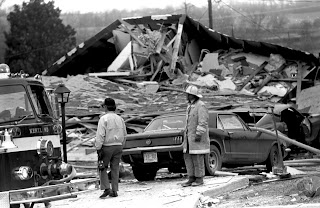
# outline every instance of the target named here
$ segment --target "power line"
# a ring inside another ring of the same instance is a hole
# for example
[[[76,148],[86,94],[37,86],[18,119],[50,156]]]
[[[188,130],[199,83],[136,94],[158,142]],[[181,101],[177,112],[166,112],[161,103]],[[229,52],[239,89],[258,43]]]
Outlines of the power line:
[[[264,30],[277,37],[280,39],[281,39],[281,37],[269,30],[265,28],[261,25],[257,23],[253,20],[251,19],[253,18],[248,17],[232,7],[224,2],[223,0],[218,0],[219,3],[222,3],[228,7],[232,10],[239,14],[243,17],[248,20],[252,23],[256,25]]]
[[[290,12],[298,10],[308,9],[311,8],[316,8],[313,6],[309,6],[307,7],[294,8],[286,9],[277,10],[262,12],[254,13],[253,16],[255,15],[268,14],[273,14],[286,12]],[[216,17],[212,18],[215,19],[224,19],[234,17],[232,18],[243,16],[241,15],[228,15],[230,16]],[[220,0],[214,0],[217,3],[222,1]],[[208,18],[204,19],[202,20],[208,20]]]
[[[281,2],[296,3],[320,3],[318,0],[293,0],[295,1],[287,0],[277,0],[275,1]],[[263,0],[266,1],[274,1],[272,0]]]
[[[204,13],[202,15],[198,20],[199,23],[200,21],[204,15],[205,15],[208,10],[207,8]]]

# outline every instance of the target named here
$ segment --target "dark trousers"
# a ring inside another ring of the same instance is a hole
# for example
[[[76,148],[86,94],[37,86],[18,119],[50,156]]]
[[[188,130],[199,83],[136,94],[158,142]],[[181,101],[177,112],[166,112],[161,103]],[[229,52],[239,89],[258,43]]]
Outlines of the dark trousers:
[[[205,175],[205,168],[204,161],[205,155],[203,154],[192,154],[184,153],[184,159],[187,171],[188,176],[191,177],[195,176],[196,177],[204,177]]]
[[[117,146],[103,146],[103,160],[105,167],[104,171],[100,171],[100,188],[101,190],[110,189],[110,184],[108,176],[107,169],[110,162],[111,176],[111,186],[113,191],[118,191],[119,171],[119,165],[122,154],[122,149],[124,148],[120,145],[115,145]]]

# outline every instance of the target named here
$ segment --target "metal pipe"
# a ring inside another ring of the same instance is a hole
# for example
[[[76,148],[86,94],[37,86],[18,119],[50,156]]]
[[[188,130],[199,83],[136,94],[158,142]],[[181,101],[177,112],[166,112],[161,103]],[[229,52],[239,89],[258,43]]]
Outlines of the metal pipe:
[[[77,195],[73,194],[66,194],[64,195],[60,195],[48,197],[33,199],[18,201],[14,201],[9,203],[12,204],[16,204],[33,203],[39,203],[47,201],[54,201],[70,198],[77,198]]]
[[[314,158],[312,159],[304,159],[290,160],[285,161],[283,162],[290,163],[320,163],[320,159]]]
[[[277,145],[279,153],[278,156],[278,165],[282,168],[284,167],[282,153],[280,143],[278,132],[277,130],[274,132],[276,133]],[[272,118],[274,125],[274,129],[278,129],[277,128],[275,118],[274,112],[273,108],[271,108],[272,114]]]
[[[304,144],[297,141],[289,138],[281,134],[278,134],[278,137],[283,140],[287,142],[302,148],[307,150],[316,154],[320,154],[320,150]],[[249,127],[253,130],[255,130],[274,136],[276,136],[275,132],[265,129],[257,127]]]

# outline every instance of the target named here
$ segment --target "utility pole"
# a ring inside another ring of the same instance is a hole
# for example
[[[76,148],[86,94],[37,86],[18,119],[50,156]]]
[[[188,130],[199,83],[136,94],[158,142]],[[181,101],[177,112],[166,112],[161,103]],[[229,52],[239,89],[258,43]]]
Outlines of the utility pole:
[[[208,8],[209,22],[209,28],[213,29],[212,14],[212,1],[210,0],[208,0]]]
[[[185,10],[185,14],[188,15],[188,5],[186,0],[185,0],[184,5]]]

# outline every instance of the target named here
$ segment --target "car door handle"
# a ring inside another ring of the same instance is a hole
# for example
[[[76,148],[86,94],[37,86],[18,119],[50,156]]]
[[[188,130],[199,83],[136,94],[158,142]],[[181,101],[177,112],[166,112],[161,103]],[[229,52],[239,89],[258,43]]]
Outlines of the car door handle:
[[[234,134],[234,132],[227,132],[230,134]]]

